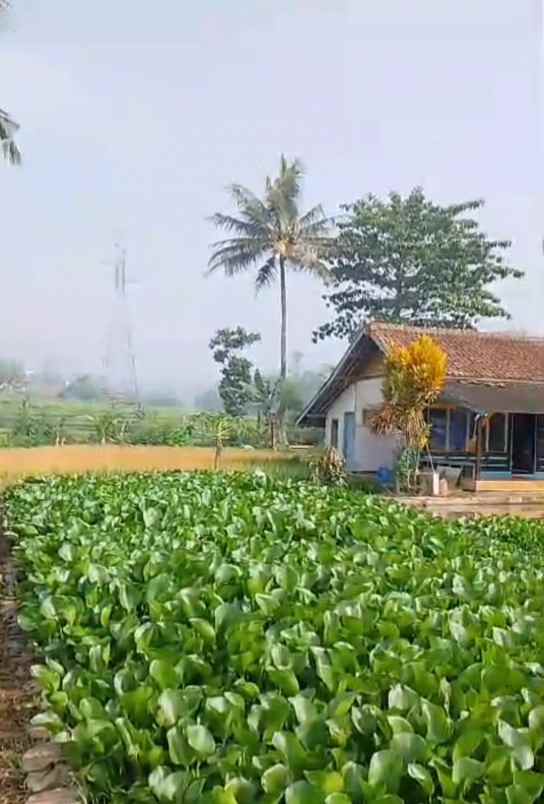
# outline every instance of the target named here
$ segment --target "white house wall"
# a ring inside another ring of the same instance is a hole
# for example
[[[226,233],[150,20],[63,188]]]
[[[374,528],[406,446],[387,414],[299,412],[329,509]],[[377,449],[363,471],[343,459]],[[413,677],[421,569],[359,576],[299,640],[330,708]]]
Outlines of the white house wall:
[[[343,443],[344,413],[355,412],[355,441],[353,465],[347,467],[350,471],[374,472],[383,467],[393,468],[397,446],[397,438],[377,436],[368,427],[363,425],[363,410],[380,406],[382,399],[382,378],[370,378],[358,381],[347,388],[335,401],[328,412],[326,422],[326,438],[329,445],[331,440],[331,423],[333,419],[338,419],[338,448],[342,453]]]

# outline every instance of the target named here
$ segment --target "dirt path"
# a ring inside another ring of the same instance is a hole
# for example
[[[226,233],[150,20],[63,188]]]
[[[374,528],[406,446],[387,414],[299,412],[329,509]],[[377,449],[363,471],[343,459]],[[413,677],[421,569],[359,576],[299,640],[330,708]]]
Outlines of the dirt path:
[[[24,779],[20,766],[20,761],[24,752],[30,745],[28,734],[28,725],[33,714],[35,686],[30,677],[30,667],[32,660],[26,649],[24,636],[17,626],[15,596],[15,572],[9,557],[9,547],[6,539],[0,529],[0,804],[24,804],[28,795],[24,790]]]

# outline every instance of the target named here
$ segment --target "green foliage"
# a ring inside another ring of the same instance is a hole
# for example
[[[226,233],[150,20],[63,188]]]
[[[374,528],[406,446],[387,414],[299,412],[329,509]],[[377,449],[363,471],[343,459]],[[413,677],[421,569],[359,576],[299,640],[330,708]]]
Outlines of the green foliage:
[[[177,417],[162,417],[152,414],[147,414],[142,417],[133,421],[130,425],[127,432],[127,442],[137,445],[181,447],[193,443],[196,429],[194,420],[195,416]]]
[[[524,274],[506,264],[503,253],[510,245],[509,241],[488,239],[477,221],[469,215],[484,206],[482,201],[440,206],[427,199],[421,189],[416,188],[406,198],[393,192],[385,202],[371,195],[344,207],[345,217],[338,223],[339,231],[331,270],[333,291],[324,297],[334,311],[335,319],[319,328],[314,335],[314,340],[332,336],[351,337],[359,330],[361,320],[382,320],[396,323],[471,328],[482,318],[508,318],[507,314],[493,290],[494,283],[511,277],[519,278]]]
[[[98,800],[151,802],[376,804],[435,802],[499,804],[540,801],[544,787],[544,545],[542,524],[515,520],[446,523],[346,489],[268,480],[264,475],[176,474],[171,475],[55,479],[18,486],[7,492],[6,513],[21,566],[27,573],[19,622],[43,652],[44,663],[35,673],[43,689],[43,712],[35,719],[56,734]]]
[[[23,399],[18,409],[10,431],[7,438],[7,442],[10,446],[21,447],[44,446],[54,444],[63,425],[62,417],[54,420],[44,416],[25,399]]]
[[[213,353],[214,360],[222,366],[219,387],[219,393],[226,413],[231,416],[243,416],[247,411],[248,405],[253,400],[252,377],[252,362],[237,353],[261,340],[260,334],[247,332],[244,328],[238,327],[234,329],[222,329],[217,331],[209,346]]]
[[[109,409],[96,414],[89,415],[88,419],[91,425],[93,440],[102,444],[120,442],[124,442],[128,425],[126,418],[116,413],[113,409]]]
[[[409,447],[405,447],[401,449],[395,464],[395,476],[397,491],[412,492],[417,489],[417,481],[419,472],[421,452],[419,448]]]

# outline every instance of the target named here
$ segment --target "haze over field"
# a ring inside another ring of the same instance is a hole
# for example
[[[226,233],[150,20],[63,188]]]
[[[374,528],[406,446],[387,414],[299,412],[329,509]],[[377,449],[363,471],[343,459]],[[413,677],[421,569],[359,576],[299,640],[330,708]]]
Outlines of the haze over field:
[[[268,371],[278,369],[279,307],[277,287],[255,298],[251,275],[232,280],[203,277],[211,242],[219,236],[205,217],[218,210],[229,211],[225,185],[235,180],[260,192],[265,176],[276,171],[280,152],[301,157],[307,169],[305,206],[321,202],[329,213],[369,191],[382,195],[393,189],[405,193],[419,183],[438,202],[486,198],[482,220],[490,235],[513,238],[511,262],[528,270],[524,282],[505,284],[501,293],[514,318],[510,325],[544,335],[541,240],[543,215],[540,137],[541,16],[539,0],[466,0],[438,4],[431,1],[363,3],[358,0],[261,0],[251,3],[108,0],[14,0],[12,12],[0,35],[0,100],[22,126],[19,139],[25,162],[19,171],[0,164],[2,187],[2,355],[22,359],[31,368],[51,362],[69,371],[99,371],[111,309],[113,243],[120,239],[128,249],[129,274],[138,282],[130,288],[139,370],[144,383],[175,385],[185,398],[217,379],[207,344],[216,328],[239,325],[262,332],[263,340],[253,354]],[[335,340],[312,346],[310,332],[327,318],[318,281],[290,275],[290,349],[303,351],[308,366],[335,361],[344,346]]]

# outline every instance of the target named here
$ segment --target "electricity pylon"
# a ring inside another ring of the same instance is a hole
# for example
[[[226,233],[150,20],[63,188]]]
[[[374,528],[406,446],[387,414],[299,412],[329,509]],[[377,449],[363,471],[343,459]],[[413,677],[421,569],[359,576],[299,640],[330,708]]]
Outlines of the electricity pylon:
[[[138,384],[136,359],[133,341],[132,326],[127,295],[127,274],[126,253],[124,249],[118,248],[118,252],[114,267],[114,291],[112,317],[108,333],[106,351],[103,362],[107,395],[113,405],[141,408],[141,403]]]

